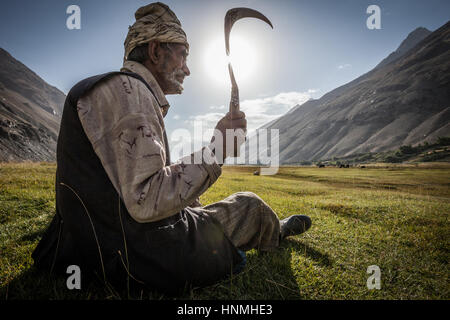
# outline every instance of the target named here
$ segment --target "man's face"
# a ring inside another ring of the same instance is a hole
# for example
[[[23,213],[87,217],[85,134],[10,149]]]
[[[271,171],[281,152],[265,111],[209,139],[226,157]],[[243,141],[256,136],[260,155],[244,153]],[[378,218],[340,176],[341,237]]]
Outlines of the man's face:
[[[161,81],[160,86],[165,94],[181,94],[183,90],[183,86],[182,85],[185,77],[191,74],[186,62],[187,62],[188,51],[185,45],[176,43],[162,43],[161,47],[163,54],[163,59],[159,69]]]

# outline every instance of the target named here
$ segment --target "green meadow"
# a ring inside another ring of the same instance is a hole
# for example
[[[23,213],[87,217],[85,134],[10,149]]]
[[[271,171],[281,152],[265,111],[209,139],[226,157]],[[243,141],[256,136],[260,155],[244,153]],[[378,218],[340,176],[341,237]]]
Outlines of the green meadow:
[[[204,205],[220,200],[235,192],[251,191],[257,194],[274,209],[281,219],[297,213],[309,215],[313,221],[311,229],[303,235],[287,238],[275,252],[262,253],[252,250],[247,253],[248,262],[244,272],[206,288],[189,288],[177,298],[184,299],[450,299],[449,269],[450,247],[450,170],[448,166],[430,167],[388,167],[348,168],[282,167],[275,176],[255,176],[253,167],[224,167],[222,176],[200,199]],[[153,291],[136,293],[119,292],[110,286],[95,283],[81,290],[67,290],[64,278],[54,279],[36,272],[30,256],[55,211],[54,189],[55,163],[18,163],[14,164],[0,164],[0,299],[174,299]],[[367,279],[372,275],[367,273],[367,268],[373,264],[380,268],[380,289],[367,289]]]

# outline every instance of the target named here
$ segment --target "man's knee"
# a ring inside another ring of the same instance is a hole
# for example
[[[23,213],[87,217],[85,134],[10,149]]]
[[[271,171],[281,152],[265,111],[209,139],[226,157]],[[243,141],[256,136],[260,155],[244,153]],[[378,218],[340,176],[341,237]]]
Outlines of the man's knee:
[[[246,191],[242,192],[238,192],[233,194],[232,196],[240,200],[241,200],[257,205],[265,204],[264,202],[259,196],[252,192]]]
[[[274,211],[272,210],[268,204],[264,202],[264,200],[254,193],[252,192],[247,191],[243,192],[239,192],[232,195],[236,197],[236,198],[246,202],[249,208],[247,209],[253,211],[254,209],[258,208],[260,209],[256,211],[261,215],[267,216],[270,219],[274,219],[278,220],[278,218]]]
[[[252,198],[261,200],[261,198],[259,196],[252,192],[248,191],[242,191],[240,192],[234,193],[235,196],[240,197],[245,197]]]

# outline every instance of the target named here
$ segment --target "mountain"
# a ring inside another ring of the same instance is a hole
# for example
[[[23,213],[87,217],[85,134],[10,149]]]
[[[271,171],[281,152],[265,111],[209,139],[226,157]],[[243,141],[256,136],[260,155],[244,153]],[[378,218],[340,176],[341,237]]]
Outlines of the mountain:
[[[379,152],[398,148],[403,145],[413,145],[424,142],[433,142],[439,136],[450,136],[450,21],[432,33],[423,28],[415,29],[402,43],[397,50],[390,55],[371,71],[315,100],[310,100],[300,106],[296,107],[264,128],[279,129],[280,140],[279,145],[281,164],[298,163],[305,160],[316,160],[367,152]]]
[[[433,32],[423,27],[419,27],[409,34],[405,40],[401,43],[397,50],[393,52],[386,58],[379,63],[376,67],[377,68],[384,66],[396,60],[402,56],[414,47],[421,41]]]
[[[42,161],[55,161],[56,145],[60,120],[65,97],[64,93],[50,85],[23,64],[15,59],[6,51],[0,48],[0,161],[19,161],[23,160]]]

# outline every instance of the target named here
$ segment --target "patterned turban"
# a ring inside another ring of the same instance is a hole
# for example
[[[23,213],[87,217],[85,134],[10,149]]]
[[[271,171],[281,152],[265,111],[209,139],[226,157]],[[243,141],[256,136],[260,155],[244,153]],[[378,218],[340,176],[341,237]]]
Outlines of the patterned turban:
[[[141,45],[146,44],[153,40],[157,40],[161,42],[181,43],[189,47],[185,33],[182,29],[181,24],[173,11],[165,4],[157,2],[139,8],[135,13],[136,22],[130,27],[124,43],[125,51],[124,59],[126,60],[130,52],[135,48]]]

